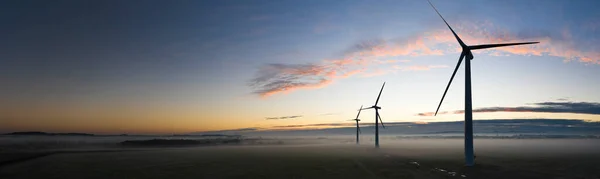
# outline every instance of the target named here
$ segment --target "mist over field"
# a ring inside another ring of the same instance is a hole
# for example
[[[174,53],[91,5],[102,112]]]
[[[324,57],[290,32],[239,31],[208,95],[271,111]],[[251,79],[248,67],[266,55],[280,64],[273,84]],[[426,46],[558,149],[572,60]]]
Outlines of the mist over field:
[[[408,123],[388,123],[385,129],[380,128],[380,149],[374,148],[374,127],[366,125],[361,127],[360,144],[356,144],[356,129],[352,126],[326,129],[282,130],[237,130],[217,131],[172,135],[80,135],[74,136],[58,134],[42,135],[0,135],[0,178],[114,178],[131,177],[154,178],[321,178],[417,178],[581,178],[600,177],[600,132],[598,123],[575,120],[491,120],[475,122],[475,151],[477,166],[473,168],[464,168],[464,141],[462,137],[462,122],[446,122],[422,124]]]
[[[234,138],[245,139],[252,142],[241,142],[240,145],[249,144],[346,144],[355,143],[356,126],[343,126],[343,127],[320,129],[277,129],[269,130],[249,129],[201,132],[176,135],[98,135],[76,136],[63,135],[59,136],[39,135],[0,135],[0,149],[6,150],[13,149],[33,149],[111,147],[119,147],[118,143],[125,141],[159,139],[178,139],[187,140],[224,138]],[[524,120],[479,120],[474,122],[475,139],[600,139],[600,122],[588,122],[580,120],[532,119]],[[428,144],[416,139],[462,139],[463,135],[463,122],[409,123],[396,123],[386,123],[386,128],[380,128],[381,144],[392,143],[414,142],[416,146]],[[373,143],[374,135],[374,127],[367,123],[361,125],[360,139],[362,144]],[[414,139],[416,140],[402,140],[404,139]]]
[[[172,148],[138,147],[134,148],[122,147],[108,147],[62,152],[4,165],[0,165],[0,178],[117,178],[130,177],[153,178],[321,178],[479,178],[571,178],[575,177],[590,178],[600,175],[600,151],[600,140],[596,139],[475,139],[475,148],[478,164],[476,168],[463,168],[463,139],[382,139],[380,149],[375,149],[372,140],[364,140],[359,146],[348,138],[319,139],[311,138],[297,138],[293,139],[278,139],[282,143],[210,146],[202,147],[180,147]],[[117,137],[104,140],[95,140],[99,143],[123,140]]]
[[[600,122],[591,122],[580,120],[550,119],[514,119],[512,120],[502,119],[496,120],[477,120],[473,122],[475,135],[482,137],[492,137],[496,136],[500,137],[517,138],[540,137],[546,137],[551,138],[555,137],[574,138],[596,138],[600,136]],[[267,130],[254,128],[248,128],[237,130],[231,130],[191,133],[192,134],[211,134],[215,133],[247,135],[248,136],[263,136],[278,137],[285,136],[289,137],[298,136],[334,136],[355,135],[356,128],[354,123],[332,123],[330,124],[318,124],[304,125],[282,126],[278,129]],[[453,122],[433,122],[429,123],[399,122],[395,122],[385,123],[385,128],[380,128],[380,135],[388,136],[407,137],[459,137],[463,136],[464,124],[461,120]],[[374,124],[364,120],[361,124],[362,135],[369,136],[374,134]],[[323,129],[299,129],[294,127],[330,127]]]

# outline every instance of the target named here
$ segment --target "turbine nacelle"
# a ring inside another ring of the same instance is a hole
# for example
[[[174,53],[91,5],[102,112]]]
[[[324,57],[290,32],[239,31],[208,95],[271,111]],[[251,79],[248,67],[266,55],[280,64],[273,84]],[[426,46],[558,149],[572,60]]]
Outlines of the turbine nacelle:
[[[464,49],[463,52],[465,54],[465,58],[468,60],[472,60],[474,57],[470,49]]]
[[[371,106],[371,107],[360,109],[362,110],[373,109],[377,109],[378,110],[382,108],[379,106]]]

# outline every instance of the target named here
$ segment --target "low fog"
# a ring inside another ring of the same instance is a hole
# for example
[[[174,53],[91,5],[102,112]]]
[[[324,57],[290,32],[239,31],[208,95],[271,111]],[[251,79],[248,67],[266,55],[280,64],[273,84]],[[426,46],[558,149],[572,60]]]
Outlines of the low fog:
[[[151,141],[159,138],[166,140],[199,141],[220,141],[219,137],[168,137],[146,136],[131,137],[123,136],[100,137],[50,136],[0,136],[0,178],[91,178],[137,176],[144,178],[263,178],[267,176],[274,178],[293,178],[299,176],[311,178],[442,178],[466,176],[473,178],[519,178],[527,175],[533,178],[547,178],[551,176],[597,176],[600,157],[600,140],[596,139],[475,139],[475,147],[476,161],[486,167],[474,172],[464,171],[463,139],[450,138],[401,138],[391,135],[382,136],[379,150],[375,148],[372,135],[364,134],[357,145],[353,135],[321,136],[255,137],[233,136],[237,143],[209,143],[209,145],[169,146],[133,146],[121,145],[125,141]]]
[[[4,151],[44,150],[91,149],[140,149],[145,147],[128,147],[120,144],[125,141],[161,139],[170,140],[174,139],[193,140],[215,140],[219,137],[202,137],[198,136],[180,137],[140,136],[136,137],[118,136],[105,137],[53,136],[0,136],[0,148]],[[600,139],[523,139],[501,138],[494,139],[484,138],[476,138],[474,142],[476,153],[480,155],[503,154],[519,154],[523,155],[534,154],[548,154],[571,153],[577,154],[597,152],[600,147]],[[312,146],[311,150],[335,148],[344,148],[348,149],[357,148],[374,148],[374,138],[372,134],[363,133],[360,138],[360,144],[356,144],[356,139],[354,135],[308,136],[259,137],[236,136],[240,139],[240,143],[204,146],[186,146],[182,148],[227,147],[234,147],[240,149],[247,147],[275,148],[286,147],[286,150],[295,147],[305,147]],[[380,150],[403,155],[428,155],[457,154],[462,152],[463,146],[463,139],[459,138],[407,138],[390,135],[382,135],[380,141]],[[157,148],[180,148],[178,147],[161,146]]]

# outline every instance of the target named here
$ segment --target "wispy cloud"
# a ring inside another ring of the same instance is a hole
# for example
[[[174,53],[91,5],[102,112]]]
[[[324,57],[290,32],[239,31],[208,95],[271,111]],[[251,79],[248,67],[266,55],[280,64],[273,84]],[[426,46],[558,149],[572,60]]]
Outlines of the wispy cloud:
[[[333,128],[338,127],[354,127],[357,125],[353,122],[348,122],[346,123],[324,123],[310,124],[294,125],[290,125],[274,126],[271,128],[310,128],[325,128],[329,127]],[[386,127],[395,126],[401,126],[415,124],[427,124],[427,122],[424,122],[421,121],[417,122],[387,122],[385,123]],[[375,125],[374,123],[362,122],[361,121],[361,126],[371,126]]]
[[[425,71],[437,68],[448,68],[448,66],[446,65],[422,65],[404,66],[400,66],[396,65],[392,67],[394,68],[403,71]]]
[[[397,60],[392,59],[388,60],[377,60],[377,63],[382,64],[387,64],[402,63],[407,63],[411,61],[409,60]]]
[[[361,77],[370,77],[379,76],[387,74],[394,71],[392,70],[394,69],[376,69],[372,71],[364,72],[362,73]]]
[[[477,53],[486,53],[492,55],[522,55],[545,56],[551,56],[563,58],[566,62],[571,61],[577,61],[589,64],[600,64],[600,52],[594,51],[584,51],[575,46],[575,43],[569,30],[565,29],[558,34],[553,35],[540,33],[532,33],[527,31],[512,33],[506,30],[496,26],[488,20],[480,23],[462,23],[458,28],[459,34],[464,41],[472,45],[486,43],[498,43],[509,42],[518,40],[535,41],[539,41],[539,44],[498,48],[481,51]],[[446,32],[434,32],[432,38],[442,42],[450,42],[454,43],[455,39]]]
[[[533,106],[507,107],[490,107],[474,109],[473,112],[479,113],[488,112],[534,112],[557,113],[566,113],[585,114],[589,114],[600,115],[600,103],[586,102],[543,102],[541,103],[534,103]],[[459,114],[464,113],[464,110],[456,110],[458,111],[446,112],[441,112],[437,114],[446,114],[450,113],[455,114]],[[418,113],[417,116],[433,116],[434,112],[427,112],[425,113]]]
[[[289,116],[273,117],[265,117],[266,120],[277,120],[290,119],[299,118],[304,116],[299,115],[295,115],[293,116]]]
[[[426,112],[422,113],[418,113],[417,116],[433,116],[436,114],[433,112]],[[442,112],[438,112],[438,114],[446,114],[449,112],[443,111]]]
[[[323,123],[319,124],[313,124],[295,125],[289,125],[277,126],[273,126],[273,128],[306,128],[323,127],[331,127],[348,126],[355,126],[355,124],[353,123]]]
[[[557,101],[569,101],[569,98],[565,98],[567,97],[563,98],[558,98]]]
[[[342,113],[337,112],[339,113],[330,113],[320,114],[320,116],[325,116],[338,115]]]
[[[314,64],[270,64],[262,67],[259,71],[257,77],[250,81],[250,86],[257,88],[254,92],[262,97],[267,97],[279,93],[288,93],[298,89],[311,89],[323,87],[331,83],[336,76],[338,72],[326,66]]]
[[[243,128],[235,129],[221,130],[213,131],[197,132],[193,132],[189,134],[199,134],[216,133],[229,133],[246,132],[251,132],[260,130],[263,128],[252,127],[250,128]]]
[[[397,57],[406,58],[418,56],[439,55],[459,53],[460,49],[451,33],[446,28],[439,28],[402,38],[385,40],[381,39],[366,40],[352,45],[336,59],[326,59],[319,62],[303,64],[267,64],[259,69],[255,78],[250,81],[250,86],[254,88],[254,93],[262,97],[267,97],[277,94],[284,94],[301,89],[315,89],[322,88],[331,84],[336,80],[351,77],[360,73],[362,77],[376,76],[398,71],[420,71],[448,67],[443,65],[425,65],[421,66],[399,65],[393,64],[410,62],[407,60],[382,60],[383,57]],[[502,43],[520,41],[539,41],[541,44],[498,48],[488,50],[476,51],[476,56],[482,54],[508,56],[507,55],[551,56],[562,58],[566,61],[577,61],[589,64],[600,64],[600,52],[594,51],[583,51],[576,48],[568,30],[564,30],[560,35],[548,35],[525,32],[512,33],[489,22],[469,23],[461,23],[455,27],[463,40],[469,44],[473,45],[485,43]],[[375,71],[367,69],[377,67]]]

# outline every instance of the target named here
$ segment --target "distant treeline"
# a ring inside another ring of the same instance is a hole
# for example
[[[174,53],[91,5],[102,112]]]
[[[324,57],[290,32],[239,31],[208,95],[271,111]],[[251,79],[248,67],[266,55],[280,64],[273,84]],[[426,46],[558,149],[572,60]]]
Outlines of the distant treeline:
[[[55,133],[37,132],[11,132],[13,133],[8,133],[3,135],[25,135],[42,136],[94,136],[94,134],[82,133]]]

